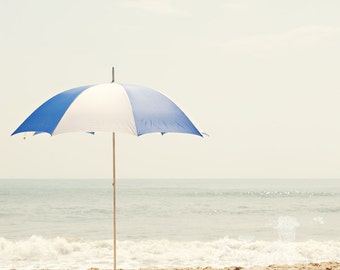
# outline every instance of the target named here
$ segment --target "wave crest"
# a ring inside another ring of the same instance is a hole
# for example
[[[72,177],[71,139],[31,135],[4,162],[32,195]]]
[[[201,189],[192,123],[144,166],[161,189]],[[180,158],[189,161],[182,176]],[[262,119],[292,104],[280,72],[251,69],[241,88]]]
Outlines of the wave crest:
[[[185,242],[164,240],[124,241],[117,241],[117,264],[119,268],[129,269],[150,268],[166,268],[175,267],[179,268],[212,266],[218,268],[236,265],[243,267],[249,267],[257,265],[263,266],[271,264],[288,264],[330,261],[338,261],[340,257],[340,242],[334,241],[321,242],[312,240],[303,242],[263,241],[252,241],[232,239],[227,237],[213,241],[206,242],[196,241]],[[51,269],[87,269],[93,267],[104,269],[112,267],[112,240],[88,241],[83,239],[58,237],[49,239],[39,236],[31,236],[29,239],[14,241],[0,237],[0,269],[23,268],[29,270],[46,268]]]

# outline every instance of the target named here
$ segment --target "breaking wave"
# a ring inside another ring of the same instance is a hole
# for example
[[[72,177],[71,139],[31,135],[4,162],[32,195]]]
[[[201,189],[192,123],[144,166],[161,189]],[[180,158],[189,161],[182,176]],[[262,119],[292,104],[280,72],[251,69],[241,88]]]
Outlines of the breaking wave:
[[[133,241],[117,241],[117,267],[125,269],[187,267],[201,267],[210,266],[220,268],[231,266],[251,267],[256,265],[263,266],[273,264],[289,264],[328,261],[339,261],[340,255],[340,241],[307,241],[303,242],[281,241],[253,241],[225,238],[207,242],[197,241],[183,241],[155,240]],[[64,269],[77,270],[95,267],[101,269],[112,268],[112,240],[88,241],[83,239],[58,237],[49,239],[38,236],[31,236],[30,238],[14,241],[0,237],[0,269],[34,270],[39,269],[51,269],[55,270]]]

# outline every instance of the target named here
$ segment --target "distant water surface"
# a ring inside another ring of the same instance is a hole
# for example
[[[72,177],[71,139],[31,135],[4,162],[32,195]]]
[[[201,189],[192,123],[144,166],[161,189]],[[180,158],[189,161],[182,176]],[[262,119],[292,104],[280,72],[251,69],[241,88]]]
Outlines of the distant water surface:
[[[292,261],[312,261],[310,247],[314,242],[315,248],[326,243],[331,243],[331,252],[323,255],[325,259],[335,260],[340,257],[340,181],[335,179],[288,179],[246,179],[240,180],[220,179],[118,179],[117,183],[118,229],[117,233],[120,247],[126,259],[121,258],[121,266],[128,268],[151,267],[169,265],[170,255],[147,262],[137,258],[131,259],[127,251],[140,245],[141,249],[167,246],[171,249],[178,249],[178,245],[187,245],[192,249],[192,243],[197,242],[196,248],[202,251],[210,246],[215,253],[214,261],[205,264],[227,266],[236,255],[229,258],[230,250],[240,250],[246,248],[245,253],[250,258],[252,253],[244,245],[263,243],[267,246],[283,243],[306,245],[306,254],[288,258],[296,258]],[[109,265],[112,248],[112,191],[111,180],[100,179],[80,180],[23,179],[19,180],[1,179],[0,184],[0,258],[6,256],[11,267],[24,266],[26,260],[11,258],[10,247],[29,246],[46,246],[50,246],[51,251],[60,245],[64,251],[55,251],[57,255],[63,252],[71,256],[70,262],[65,262],[69,269],[79,269],[86,267],[86,263],[79,265],[73,261],[75,242],[81,249],[84,243],[103,255],[103,261],[87,261],[89,267]],[[269,263],[275,262],[275,256],[280,259],[284,258],[275,246],[273,251],[278,252]],[[176,258],[180,265],[171,265],[185,267],[185,259]],[[50,265],[40,265],[54,269],[59,269],[52,261]],[[264,255],[257,264],[266,264]],[[38,251],[36,261],[41,261],[42,255]],[[244,262],[245,266],[253,265],[250,259]],[[203,262],[196,261],[201,267]],[[261,245],[254,248],[261,250]]]

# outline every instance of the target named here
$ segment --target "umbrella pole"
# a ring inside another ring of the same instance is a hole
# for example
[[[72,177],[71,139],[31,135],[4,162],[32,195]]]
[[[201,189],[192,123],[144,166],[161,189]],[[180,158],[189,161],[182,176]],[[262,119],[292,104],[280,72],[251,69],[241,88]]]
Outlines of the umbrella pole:
[[[114,270],[116,270],[116,173],[115,150],[115,133],[112,133],[112,137],[113,155],[113,180],[112,184],[113,188],[113,262]]]
[[[114,270],[116,270],[116,171],[115,144],[115,134],[113,131],[112,135],[113,159],[113,180],[112,184],[113,188],[113,262]],[[114,72],[114,67],[112,67],[112,83],[113,83],[115,79]]]

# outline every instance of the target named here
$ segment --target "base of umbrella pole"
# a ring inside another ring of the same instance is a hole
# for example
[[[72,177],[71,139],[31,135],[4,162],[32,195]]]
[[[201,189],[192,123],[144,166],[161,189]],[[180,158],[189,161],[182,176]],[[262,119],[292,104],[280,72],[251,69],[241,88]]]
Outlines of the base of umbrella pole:
[[[115,133],[112,133],[113,159],[113,180],[112,184],[113,190],[113,264],[114,270],[116,270],[116,175],[115,152]]]

